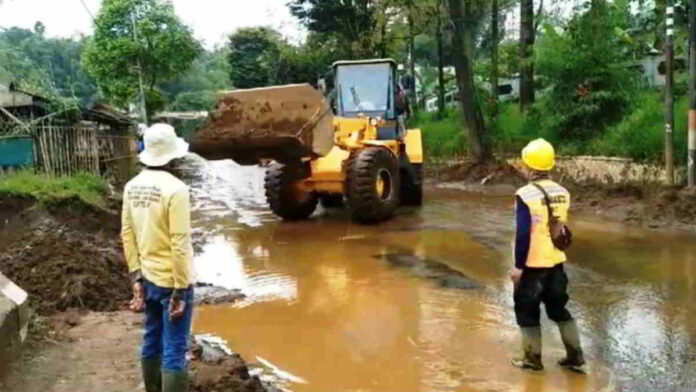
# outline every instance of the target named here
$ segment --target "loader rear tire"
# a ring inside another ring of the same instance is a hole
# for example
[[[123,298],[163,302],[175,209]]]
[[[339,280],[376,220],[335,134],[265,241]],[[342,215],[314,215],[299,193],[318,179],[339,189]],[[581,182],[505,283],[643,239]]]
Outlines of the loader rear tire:
[[[423,183],[422,164],[415,164],[409,169],[402,169],[401,186],[401,201],[402,205],[415,207],[422,206],[423,202]]]
[[[295,221],[307,219],[315,210],[318,203],[318,198],[314,193],[302,192],[297,186],[297,182],[302,178],[299,178],[292,166],[276,163],[272,163],[267,169],[265,177],[265,185],[266,197],[272,211],[278,216],[287,221]]]
[[[351,210],[353,219],[358,222],[367,224],[378,223],[392,218],[399,204],[400,182],[400,174],[397,160],[391,152],[384,148],[378,147],[370,147],[356,153],[354,159],[350,159],[347,174],[346,192],[348,205]]]

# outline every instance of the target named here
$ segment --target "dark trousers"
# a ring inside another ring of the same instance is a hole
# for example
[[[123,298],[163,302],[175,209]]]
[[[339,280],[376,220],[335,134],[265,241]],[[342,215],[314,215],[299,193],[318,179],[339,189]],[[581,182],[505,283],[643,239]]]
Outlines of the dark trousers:
[[[569,298],[567,292],[568,279],[564,271],[563,263],[551,268],[525,268],[518,284],[514,291],[514,299],[517,324],[521,327],[540,327],[540,303],[544,304],[548,318],[557,323],[572,320],[572,316],[566,308]]]

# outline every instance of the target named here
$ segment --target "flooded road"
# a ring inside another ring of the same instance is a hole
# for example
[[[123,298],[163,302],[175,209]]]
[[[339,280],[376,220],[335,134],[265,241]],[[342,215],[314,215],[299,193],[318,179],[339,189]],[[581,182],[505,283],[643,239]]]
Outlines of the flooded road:
[[[478,195],[455,189],[428,188],[426,205],[421,210],[404,210],[393,220],[381,226],[354,226],[341,210],[319,211],[308,222],[281,223],[265,209],[262,168],[240,167],[231,162],[216,162],[199,166],[197,179],[192,184],[196,254],[195,267],[199,281],[241,290],[248,296],[234,305],[212,305],[198,308],[193,325],[196,333],[214,333],[226,339],[233,350],[264,368],[264,377],[274,379],[283,388],[297,392],[352,391],[692,391],[696,389],[696,246],[691,236],[661,235],[593,221],[574,221],[575,239],[567,269],[571,282],[571,310],[579,320],[592,374],[584,376],[562,371],[554,363],[564,352],[556,327],[544,317],[544,373],[521,372],[508,364],[519,343],[512,307],[512,288],[507,276],[511,264],[512,216],[511,198]]]

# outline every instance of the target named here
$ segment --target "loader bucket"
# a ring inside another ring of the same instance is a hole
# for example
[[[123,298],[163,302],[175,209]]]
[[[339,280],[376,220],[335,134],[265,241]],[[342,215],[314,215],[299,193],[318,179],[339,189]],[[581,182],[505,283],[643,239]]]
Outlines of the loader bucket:
[[[327,155],[333,146],[333,114],[328,103],[319,91],[306,84],[231,91],[222,97],[202,128],[195,132],[191,140],[191,150],[207,159],[232,159],[241,164],[255,164],[262,160],[273,160],[284,163]]]

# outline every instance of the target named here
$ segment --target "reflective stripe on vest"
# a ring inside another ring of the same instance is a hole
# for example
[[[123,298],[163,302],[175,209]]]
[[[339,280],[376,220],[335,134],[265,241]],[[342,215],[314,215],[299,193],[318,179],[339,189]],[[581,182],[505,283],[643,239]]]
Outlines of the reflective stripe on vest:
[[[552,242],[548,226],[549,216],[543,193],[533,185],[530,184],[520,189],[516,193],[525,203],[529,208],[531,216],[531,224],[530,247],[525,266],[533,268],[549,268],[566,261],[565,253],[555,248]],[[570,194],[566,189],[550,180],[537,181],[548,194],[554,213],[561,221],[566,222],[568,218],[568,212],[570,205]]]

